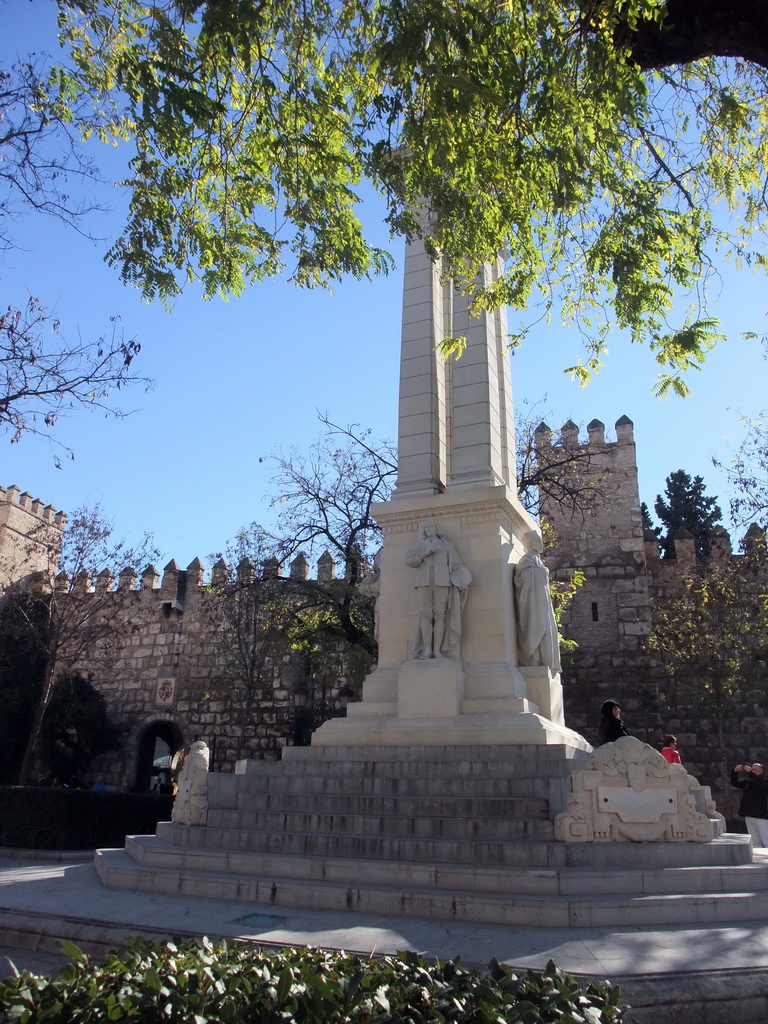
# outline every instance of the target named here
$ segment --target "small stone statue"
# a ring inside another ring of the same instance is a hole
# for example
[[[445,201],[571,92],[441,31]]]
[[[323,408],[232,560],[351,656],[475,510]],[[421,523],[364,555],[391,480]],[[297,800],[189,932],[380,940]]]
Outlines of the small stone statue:
[[[408,551],[406,563],[416,569],[414,584],[418,593],[420,604],[419,628],[414,656],[420,659],[451,657],[458,658],[461,638],[461,615],[467,598],[471,575],[459,556],[453,544],[441,536],[439,524],[431,519],[423,524],[423,540]]]
[[[175,798],[172,813],[172,821],[179,824],[190,825],[205,825],[207,821],[207,791],[210,750],[203,741],[197,740],[192,745],[181,770],[178,781],[178,791]]]
[[[549,573],[540,556],[544,546],[540,535],[537,531],[529,531],[524,537],[526,552],[516,565],[514,572],[514,586],[519,664],[523,666],[548,666],[556,675],[561,669],[558,632],[549,587]]]

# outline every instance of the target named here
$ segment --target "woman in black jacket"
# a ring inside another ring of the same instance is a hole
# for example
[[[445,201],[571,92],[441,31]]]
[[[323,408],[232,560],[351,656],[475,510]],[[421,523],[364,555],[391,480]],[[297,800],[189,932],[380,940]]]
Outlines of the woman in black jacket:
[[[615,700],[605,700],[601,706],[601,718],[598,728],[598,747],[629,735],[621,719],[621,707]]]

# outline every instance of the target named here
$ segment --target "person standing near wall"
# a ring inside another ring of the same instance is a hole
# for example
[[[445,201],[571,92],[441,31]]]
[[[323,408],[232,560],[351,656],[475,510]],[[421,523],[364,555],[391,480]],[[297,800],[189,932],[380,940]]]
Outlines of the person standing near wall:
[[[737,764],[731,772],[731,785],[742,790],[742,797],[738,813],[745,818],[747,828],[754,847],[768,847],[768,783],[763,765],[758,762],[751,765]]]
[[[663,757],[671,764],[682,764],[680,753],[677,748],[677,740],[675,736],[671,735],[667,735],[664,741],[665,745],[660,752]]]
[[[614,700],[605,700],[601,706],[601,718],[598,728],[598,741],[597,746],[601,746],[607,743],[615,741],[624,736],[629,735],[621,718],[621,706]]]

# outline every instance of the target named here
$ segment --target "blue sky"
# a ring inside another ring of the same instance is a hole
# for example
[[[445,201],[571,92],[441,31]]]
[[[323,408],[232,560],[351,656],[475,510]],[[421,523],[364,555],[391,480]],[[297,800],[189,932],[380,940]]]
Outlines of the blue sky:
[[[112,189],[106,197],[114,212],[94,217],[89,228],[102,239],[94,243],[48,217],[22,216],[11,226],[19,246],[0,261],[0,303],[19,305],[32,293],[56,313],[68,338],[102,335],[118,315],[125,335],[142,343],[136,371],[155,380],[154,391],[128,390],[120,400],[133,414],[121,420],[80,412],[58,424],[57,435],[77,456],[57,470],[47,441],[28,436],[15,446],[0,436],[0,485],[14,484],[62,510],[101,501],[122,537],[152,531],[165,561],[174,557],[183,566],[224,546],[240,527],[255,520],[269,526],[270,465],[265,457],[276,448],[306,450],[318,434],[317,409],[341,424],[358,423],[382,437],[396,437],[402,242],[388,243],[399,265],[394,275],[371,282],[346,281],[333,292],[303,291],[280,279],[254,286],[241,299],[204,301],[193,285],[168,313],[121,284],[102,258],[119,226],[120,191]],[[713,454],[722,457],[741,439],[740,414],[754,415],[765,407],[766,365],[760,343],[742,339],[744,331],[765,331],[766,289],[765,278],[723,267],[722,286],[709,307],[729,338],[711,354],[703,371],[691,378],[692,398],[659,400],[650,393],[657,368],[650,352],[615,335],[603,371],[584,389],[560,372],[579,355],[581,342],[577,332],[542,324],[511,358],[515,404],[536,403],[554,429],[570,418],[583,426],[596,416],[610,429],[623,413],[635,422],[641,495],[650,505],[670,472],[680,468],[704,476],[709,491],[727,504],[726,483],[710,464]],[[10,0],[3,9],[2,61],[33,50],[53,52],[54,5],[47,0]],[[365,220],[387,245],[375,199],[365,204]],[[115,166],[115,156],[104,147],[94,151],[104,169]]]

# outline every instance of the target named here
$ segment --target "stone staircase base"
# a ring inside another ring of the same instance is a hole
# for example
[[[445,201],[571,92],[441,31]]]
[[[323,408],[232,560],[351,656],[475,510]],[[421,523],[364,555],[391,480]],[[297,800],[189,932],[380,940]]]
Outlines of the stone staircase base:
[[[95,867],[103,883],[114,888],[230,899],[272,905],[462,921],[559,928],[698,924],[764,920],[768,915],[768,867],[752,863],[750,838],[726,833],[709,843],[563,843],[554,841],[552,819],[565,805],[570,771],[581,762],[582,754],[567,747],[527,747],[287,748],[281,762],[241,762],[238,775],[210,774],[208,825],[195,827],[161,822],[155,836],[128,837],[124,850],[98,850]]]

